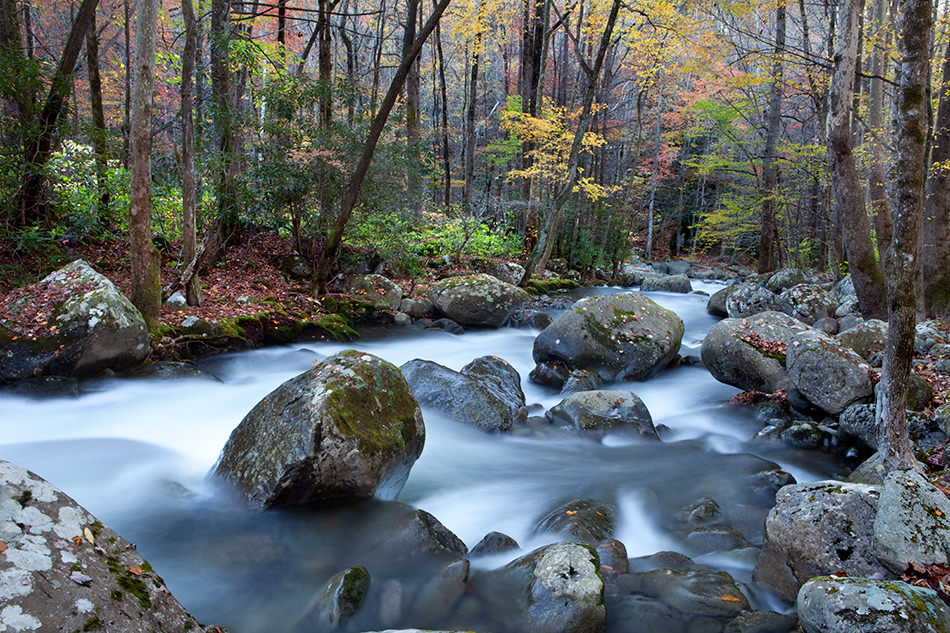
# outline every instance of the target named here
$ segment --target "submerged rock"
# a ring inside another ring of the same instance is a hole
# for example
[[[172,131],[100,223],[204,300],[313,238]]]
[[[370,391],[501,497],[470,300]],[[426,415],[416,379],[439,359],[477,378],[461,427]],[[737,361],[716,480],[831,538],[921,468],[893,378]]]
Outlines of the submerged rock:
[[[568,502],[554,509],[539,520],[535,529],[536,532],[552,532],[564,534],[574,539],[590,544],[595,545],[612,537],[615,525],[614,512],[605,505],[581,499]]]
[[[496,327],[503,325],[510,315],[527,300],[529,294],[524,290],[486,274],[476,274],[467,276],[446,278],[434,284],[429,295],[435,307],[447,317],[463,325],[478,325]]]
[[[876,580],[861,578],[845,578],[817,577],[804,584],[798,594],[797,605],[798,615],[805,633],[943,633],[950,630],[950,608],[931,589],[914,586],[900,581]]]
[[[131,544],[62,492],[32,472],[7,462],[0,462],[0,541],[4,545],[0,560],[0,630],[25,631],[103,631],[115,633],[144,633],[154,631],[205,631],[170,593],[164,582]]]
[[[358,566],[342,571],[329,580],[322,593],[318,598],[317,603],[298,625],[313,630],[332,630],[339,627],[362,606],[370,587],[370,575],[364,567]]]
[[[684,330],[682,319],[636,291],[585,298],[576,303],[536,337],[532,355],[538,365],[554,362],[563,363],[569,369],[587,369],[597,372],[603,380],[641,380],[651,377],[666,367],[678,353]]]
[[[331,356],[310,370],[284,383],[258,403],[231,434],[212,473],[238,490],[252,508],[261,509],[330,500],[353,500],[372,497],[394,498],[404,485],[412,465],[421,453],[425,436],[421,411],[408,385],[397,367],[374,356],[353,350],[347,350]]]
[[[143,361],[150,352],[148,328],[140,313],[110,280],[95,271],[84,260],[76,260],[25,289],[28,295],[3,307],[5,327],[0,328],[0,383],[39,375],[88,376],[105,369],[117,370],[133,366]],[[32,296],[46,302],[37,316],[29,305]],[[42,325],[35,323],[34,316],[41,318]],[[22,310],[23,318],[17,317]]]

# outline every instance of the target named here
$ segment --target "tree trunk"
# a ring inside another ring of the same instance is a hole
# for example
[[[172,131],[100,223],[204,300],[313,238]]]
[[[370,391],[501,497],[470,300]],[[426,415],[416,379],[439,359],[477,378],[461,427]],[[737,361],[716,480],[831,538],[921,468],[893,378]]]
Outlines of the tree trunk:
[[[771,71],[771,83],[765,148],[762,167],[763,175],[761,210],[761,220],[758,269],[759,274],[775,270],[779,265],[779,239],[775,203],[779,194],[777,178],[776,155],[777,145],[781,131],[781,122],[784,80],[784,62],[786,31],[786,9],[781,1],[776,8],[776,29],[774,55]]]
[[[418,165],[422,161],[418,151],[420,116],[420,72],[418,60],[411,67],[405,84],[406,102],[406,142],[410,160],[410,165],[407,176],[408,198],[414,201],[416,220],[421,223],[425,199],[421,191],[421,181]],[[403,57],[414,42],[419,12],[419,0],[408,0],[406,20],[403,36],[403,47],[402,51]]]
[[[182,258],[186,265],[195,259],[197,251],[195,152],[195,133],[193,115],[193,98],[197,43],[197,27],[193,4],[193,0],[182,0],[182,13],[185,25],[185,39],[182,64],[181,101],[182,135],[182,231],[183,246]],[[188,305],[200,307],[201,301],[200,287],[197,274],[193,274],[185,286],[185,295]]]
[[[884,110],[883,77],[885,72],[884,55],[885,44],[883,40],[886,28],[885,19],[885,0],[873,0],[871,38],[873,45],[871,53],[871,75],[868,106],[868,113],[870,156],[868,175],[870,206],[879,253],[883,263],[883,255],[889,248],[893,230],[893,224],[887,200],[883,137],[885,133],[883,114]]]
[[[213,114],[218,158],[216,169],[217,218],[215,223],[218,233],[210,250],[214,259],[217,251],[223,244],[237,213],[237,199],[235,178],[236,160],[235,125],[236,107],[233,83],[228,60],[230,44],[230,0],[212,0],[210,34],[211,84],[214,107]]]
[[[98,36],[95,23],[95,15],[86,33],[87,70],[89,83],[90,102],[93,127],[91,135],[95,154],[95,163],[97,186],[98,218],[101,225],[105,230],[111,226],[111,220],[109,207],[110,201],[110,194],[107,177],[108,156],[107,139],[108,132],[106,128],[103,105],[98,53]]]
[[[125,72],[123,122],[123,140],[122,161],[124,167],[129,168],[131,102],[132,90],[132,60],[131,37],[131,0],[123,0],[124,24],[124,52]]]
[[[154,82],[159,0],[136,0],[136,40],[133,79],[132,109],[130,123],[130,159],[131,181],[129,229],[132,289],[131,301],[140,311],[150,329],[156,328],[161,304],[161,290],[159,274],[160,255],[151,240],[151,166],[150,162],[151,140],[152,93]]]
[[[923,293],[928,313],[932,316],[950,320],[950,222],[950,91],[950,43],[948,45],[943,64],[939,106],[936,114],[930,164],[930,174],[926,184],[922,263],[924,284]]]
[[[380,137],[412,64],[418,56],[424,43],[435,27],[451,0],[440,0],[415,40],[413,46],[403,57],[377,113],[374,119],[364,144],[362,154],[350,180],[332,231],[315,267],[313,281],[314,290],[318,293],[323,293],[338,256],[345,228],[357,204],[361,185],[366,175]]]
[[[332,44],[331,13],[339,0],[319,0],[318,17],[316,27],[318,35],[318,77],[320,88],[320,95],[318,101],[319,122],[321,129],[328,129],[332,118],[333,102],[332,77]]]
[[[442,43],[440,24],[437,22],[435,32],[440,94],[440,115],[441,119],[440,140],[444,177],[443,204],[447,209],[451,203],[451,160],[448,135],[448,114],[447,85],[445,73],[445,61]],[[438,0],[433,0],[433,7],[437,6]]]
[[[543,269],[552,250],[558,225],[563,208],[573,189],[578,177],[578,165],[583,138],[586,134],[590,124],[594,96],[597,90],[597,81],[610,45],[613,31],[622,0],[614,0],[603,31],[593,66],[589,67],[578,54],[581,69],[586,76],[587,84],[583,100],[582,109],[568,158],[568,176],[560,186],[545,217],[538,235],[538,241],[529,255],[524,265],[526,271],[518,285],[526,287],[532,274]]]
[[[474,187],[474,171],[475,129],[479,64],[483,36],[485,0],[481,0],[478,9],[476,30],[474,36],[469,85],[469,94],[465,122],[465,145],[462,205],[466,216],[471,215],[472,198]]]
[[[83,0],[73,22],[57,68],[50,83],[49,91],[45,104],[38,121],[38,133],[26,139],[24,146],[24,155],[26,170],[19,194],[20,221],[23,225],[34,224],[46,219],[47,202],[44,198],[44,189],[46,182],[44,168],[52,153],[55,137],[57,121],[63,110],[72,84],[73,70],[84,42],[86,32],[93,21],[98,0]]]
[[[878,388],[877,411],[877,435],[885,471],[917,468],[917,463],[910,445],[905,412],[908,385],[914,348],[916,313],[915,284],[919,268],[919,240],[926,171],[925,146],[928,130],[926,94],[930,70],[929,50],[932,27],[932,8],[929,0],[903,0],[899,13],[901,74],[896,106],[897,157],[894,168],[895,199],[893,240],[886,256],[888,332],[884,355],[882,378]]]
[[[867,318],[883,318],[886,312],[883,277],[874,255],[863,192],[855,166],[852,150],[850,115],[857,49],[857,13],[859,0],[843,0],[839,6],[838,26],[839,32],[834,58],[835,62],[829,97],[830,101],[828,120],[828,161],[832,184],[832,197],[837,223],[843,238],[854,285],[862,313]]]
[[[656,118],[655,141],[650,187],[647,223],[647,238],[645,255],[647,262],[652,261],[653,239],[654,210],[658,176],[658,169],[662,124],[663,92],[663,87],[661,81],[657,87],[658,91],[657,114]]]

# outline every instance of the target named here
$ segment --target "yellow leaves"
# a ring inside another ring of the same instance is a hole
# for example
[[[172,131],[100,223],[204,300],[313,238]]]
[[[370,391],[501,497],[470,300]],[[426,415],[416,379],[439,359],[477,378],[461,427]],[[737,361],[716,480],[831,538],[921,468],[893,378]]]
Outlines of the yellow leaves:
[[[732,602],[741,602],[741,599],[737,597],[730,595],[726,594],[728,595],[723,595],[720,599],[721,601]]]
[[[83,534],[86,540],[91,544],[95,544],[95,538],[91,530],[87,527],[83,529]]]

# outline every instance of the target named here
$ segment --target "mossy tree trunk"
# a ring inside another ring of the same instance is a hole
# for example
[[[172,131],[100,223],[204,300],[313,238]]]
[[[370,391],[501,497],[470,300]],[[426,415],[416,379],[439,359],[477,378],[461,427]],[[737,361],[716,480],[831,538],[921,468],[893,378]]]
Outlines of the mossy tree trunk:
[[[943,57],[942,82],[939,86],[940,99],[935,122],[929,177],[927,181],[924,220],[925,224],[922,259],[924,286],[923,291],[928,313],[932,316],[950,320],[950,233],[950,43]]]
[[[181,101],[182,136],[182,234],[183,244],[182,257],[187,266],[194,260],[197,254],[196,198],[197,192],[195,169],[195,135],[193,97],[194,93],[194,80],[197,46],[197,24],[192,0],[182,0],[182,13],[185,25],[185,39],[182,64]],[[200,307],[201,301],[200,289],[197,272],[185,283],[185,294],[188,305]]]

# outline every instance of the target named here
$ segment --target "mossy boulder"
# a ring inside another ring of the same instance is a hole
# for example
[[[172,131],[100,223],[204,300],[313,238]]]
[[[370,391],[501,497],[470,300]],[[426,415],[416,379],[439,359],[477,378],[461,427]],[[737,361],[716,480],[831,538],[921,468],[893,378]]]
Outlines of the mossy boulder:
[[[788,599],[793,601],[802,584],[812,577],[834,573],[844,573],[851,576],[868,576],[887,573],[877,558],[873,527],[880,495],[878,487],[834,481],[819,481],[785,486],[777,492],[775,505],[766,518],[764,546],[752,577],[771,586]]]
[[[577,540],[595,546],[599,543],[613,537],[615,528],[615,511],[603,504],[583,499],[578,499],[563,504],[553,509],[540,519],[535,527],[535,532],[541,533],[550,532],[566,535],[573,540]]]
[[[475,274],[465,276],[445,278],[434,284],[430,291],[429,296],[435,307],[448,318],[463,325],[499,327],[505,323],[509,316],[527,300],[529,294],[524,290],[486,274]]]
[[[590,390],[571,393],[548,412],[548,417],[557,422],[571,426],[580,434],[598,436],[602,436],[609,431],[633,433],[648,439],[659,440],[650,413],[639,397],[631,391],[623,390]]]
[[[342,285],[344,292],[353,295],[359,300],[373,305],[379,308],[390,310],[397,310],[402,300],[403,290],[396,284],[384,276],[376,274],[367,274],[363,275],[348,275],[344,277]]]
[[[886,322],[876,319],[870,319],[839,333],[836,337],[838,343],[852,350],[867,361],[874,355],[882,351],[885,347],[888,327]]]
[[[123,369],[140,363],[148,356],[150,349],[148,328],[140,313],[110,280],[95,271],[84,260],[77,260],[49,275],[39,282],[21,289],[17,298],[0,306],[3,317],[0,333],[0,383],[39,375],[88,376],[105,369]]]
[[[313,630],[336,630],[358,611],[363,604],[370,588],[371,579],[367,570],[361,566],[355,566],[340,572],[331,578],[324,587],[314,608],[298,622],[298,628]]]
[[[734,285],[730,285],[712,294],[707,302],[706,310],[710,314],[717,317],[728,317],[728,313],[726,307],[727,298],[739,287]]]
[[[684,274],[645,274],[641,282],[640,290],[644,292],[651,291],[662,291],[686,294],[692,291],[691,283],[688,277]]]
[[[32,472],[8,462],[0,462],[0,541],[4,545],[0,560],[0,631],[93,631],[142,633],[152,631],[206,631],[171,594],[164,582],[133,545],[100,521],[68,496]]]
[[[617,294],[585,298],[577,302],[536,337],[533,349],[533,358],[538,365],[561,362],[571,370],[586,369],[597,372],[604,381],[623,380],[645,380],[663,369],[677,356],[684,330],[683,322],[675,313],[662,307],[638,292],[626,292]]]
[[[950,630],[950,609],[933,590],[898,581],[824,576],[812,579],[803,585],[797,595],[797,611],[804,633],[943,633]]]
[[[773,392],[779,389],[788,389],[793,386],[785,369],[787,343],[797,334],[809,329],[808,325],[781,312],[768,311],[745,318],[735,318],[725,319],[715,324],[708,332],[702,343],[701,357],[706,367],[717,380],[744,390]]]
[[[772,274],[765,283],[765,287],[769,290],[775,293],[782,293],[783,291],[796,285],[804,283],[805,279],[801,270],[796,268],[784,268]]]
[[[817,321],[834,315],[838,304],[832,297],[821,288],[815,285],[801,283],[785,289],[780,293],[776,301],[777,309],[807,324],[812,325]]]
[[[258,403],[231,434],[213,471],[215,476],[233,487],[245,497],[250,507],[257,509],[297,505],[323,501],[350,501],[374,497],[393,499],[404,485],[412,465],[421,453],[425,436],[421,411],[398,367],[374,356],[353,350],[346,350],[327,358],[312,369],[285,382]]]
[[[874,525],[874,536],[878,559],[895,574],[903,573],[911,562],[922,564],[937,563],[946,565],[950,559],[950,499],[939,489],[915,471],[892,471],[886,477],[882,489]]]
[[[830,414],[837,415],[853,404],[869,399],[873,396],[873,386],[871,382],[871,368],[857,353],[836,343],[834,339],[816,330],[812,330],[796,334],[789,343],[786,361],[786,371],[793,384],[808,401]]]

